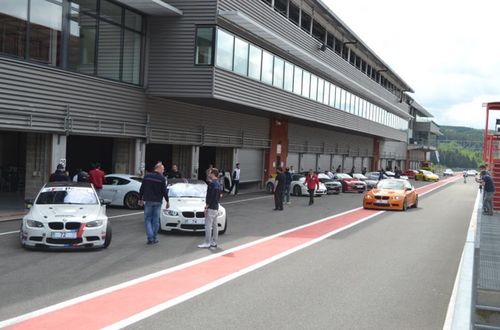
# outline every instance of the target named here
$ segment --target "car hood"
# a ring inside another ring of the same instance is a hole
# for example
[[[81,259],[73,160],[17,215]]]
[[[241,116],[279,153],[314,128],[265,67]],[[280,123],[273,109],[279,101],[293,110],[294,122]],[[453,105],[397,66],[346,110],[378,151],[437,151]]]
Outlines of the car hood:
[[[206,204],[204,198],[170,198],[170,209],[174,209],[180,211],[192,211],[196,210],[200,211],[204,210]]]
[[[93,220],[98,217],[105,216],[104,208],[99,205],[57,205],[51,204],[53,205],[34,205],[31,209],[27,216],[27,217],[35,220],[44,221],[63,219],[72,220],[70,219],[79,220]]]
[[[404,190],[398,190],[390,189],[392,190],[384,189],[374,189],[370,191],[370,193],[376,196],[400,196],[404,194]]]
[[[352,178],[354,179],[343,179],[341,180],[351,184],[364,184],[364,182],[360,180],[356,179]]]

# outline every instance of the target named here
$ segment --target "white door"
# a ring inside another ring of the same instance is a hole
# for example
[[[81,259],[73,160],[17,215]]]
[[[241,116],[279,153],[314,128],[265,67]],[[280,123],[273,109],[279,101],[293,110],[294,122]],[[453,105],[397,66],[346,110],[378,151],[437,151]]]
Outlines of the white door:
[[[263,176],[264,171],[263,166],[263,154],[264,154],[262,149],[239,149],[238,152],[238,160],[236,160],[240,163],[241,173],[240,182],[254,182],[261,181]]]
[[[316,154],[302,154],[301,156],[300,167],[300,171],[303,172],[309,171],[311,169],[316,170]]]
[[[347,156],[344,160],[344,171],[345,173],[349,173],[351,170],[354,163],[353,162],[353,157]]]
[[[317,170],[320,172],[325,172],[323,171],[331,170],[330,165],[331,159],[331,155],[327,154],[322,154],[318,155],[318,166]]]
[[[289,167],[293,166],[294,171],[298,171],[299,169],[299,153],[289,153],[287,157],[286,163],[286,167]]]

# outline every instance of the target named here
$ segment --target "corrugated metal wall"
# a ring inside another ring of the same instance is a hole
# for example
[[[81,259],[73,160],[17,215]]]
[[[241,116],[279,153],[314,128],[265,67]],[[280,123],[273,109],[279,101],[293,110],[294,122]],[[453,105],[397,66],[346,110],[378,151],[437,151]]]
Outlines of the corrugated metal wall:
[[[380,157],[383,158],[391,159],[395,159],[399,160],[408,158],[407,157],[407,143],[402,142],[388,141],[383,141],[381,145],[380,152]]]
[[[241,176],[240,180],[243,184],[243,182],[250,182],[261,181],[264,172],[263,163],[263,159],[264,151],[261,149],[240,149],[238,153],[238,160],[236,160],[240,163],[241,171]]]
[[[212,77],[213,71],[212,67],[194,65],[196,24],[214,24],[217,10],[217,0],[169,0],[168,3],[183,11],[183,15],[178,17],[149,17],[149,23],[150,40],[149,57],[148,84],[147,88],[148,94],[159,96],[194,97],[210,97],[212,93]]]

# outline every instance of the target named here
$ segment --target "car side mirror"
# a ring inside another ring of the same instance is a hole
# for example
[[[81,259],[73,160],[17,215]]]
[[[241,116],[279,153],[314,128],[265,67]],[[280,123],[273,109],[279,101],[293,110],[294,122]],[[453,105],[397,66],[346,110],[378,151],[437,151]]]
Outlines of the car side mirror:
[[[28,209],[32,208],[32,207],[34,203],[34,199],[25,199],[25,205],[26,209]]]
[[[406,188],[406,191],[409,191],[413,190],[413,187],[410,187]]]
[[[100,199],[101,206],[102,205],[108,206],[110,205],[112,201],[108,199]]]

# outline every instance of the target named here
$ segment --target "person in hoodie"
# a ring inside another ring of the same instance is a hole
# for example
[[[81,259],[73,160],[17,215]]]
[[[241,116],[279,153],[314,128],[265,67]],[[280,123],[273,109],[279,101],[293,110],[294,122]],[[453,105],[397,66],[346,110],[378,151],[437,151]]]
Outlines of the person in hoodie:
[[[49,179],[49,182],[59,182],[70,181],[70,178],[65,174],[64,167],[62,164],[58,164],[55,172],[52,174],[51,175]]]

